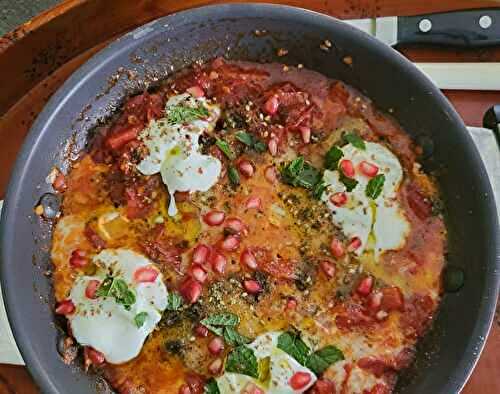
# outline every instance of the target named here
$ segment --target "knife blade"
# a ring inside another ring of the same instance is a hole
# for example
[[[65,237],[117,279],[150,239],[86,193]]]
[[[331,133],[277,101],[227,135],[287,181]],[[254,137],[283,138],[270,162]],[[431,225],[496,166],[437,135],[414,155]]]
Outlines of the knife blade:
[[[418,43],[442,45],[465,46],[471,48],[500,44],[500,9],[485,9],[432,14],[407,17],[384,17],[368,19],[343,20],[348,24],[373,36],[390,46],[411,43]],[[465,63],[414,63],[439,89],[462,90],[500,90],[500,63]],[[461,26],[458,32],[456,26]]]
[[[495,7],[490,9],[482,9],[458,11],[411,16],[387,17],[368,19],[345,20],[346,22],[375,36],[390,46],[402,44],[424,44],[454,46],[470,48],[491,46],[500,44],[500,9]]]

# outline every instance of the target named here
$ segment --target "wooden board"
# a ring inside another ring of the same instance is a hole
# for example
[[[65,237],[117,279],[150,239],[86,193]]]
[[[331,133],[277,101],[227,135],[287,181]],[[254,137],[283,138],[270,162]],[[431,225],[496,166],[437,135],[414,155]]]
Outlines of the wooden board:
[[[221,2],[193,0],[176,1],[172,0],[66,0],[55,8],[44,13],[0,39],[0,74],[2,78],[0,105],[0,196],[3,196],[12,166],[21,144],[33,120],[51,95],[76,68],[115,37],[137,26],[164,15],[187,8]],[[292,0],[270,2],[299,6],[342,18],[355,18],[394,15],[407,15],[472,8],[500,6],[500,1],[461,0]],[[497,316],[482,356],[469,382],[464,390],[463,394],[500,394],[500,320]],[[500,48],[470,51],[441,48],[400,48],[401,52],[411,59],[417,61],[500,61]],[[490,106],[500,102],[500,92],[458,91],[445,92],[467,124],[479,126],[484,112]],[[12,393],[29,394],[39,392],[24,367],[0,365],[0,394]]]

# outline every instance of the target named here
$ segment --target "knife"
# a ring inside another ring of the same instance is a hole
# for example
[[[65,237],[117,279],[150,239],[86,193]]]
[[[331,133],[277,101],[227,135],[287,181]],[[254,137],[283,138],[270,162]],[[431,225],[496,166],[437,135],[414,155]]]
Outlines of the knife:
[[[471,10],[402,17],[384,17],[368,19],[343,20],[347,23],[377,38],[390,46],[399,46],[407,44],[420,44],[469,48],[479,48],[487,46],[500,45],[500,8]],[[493,63],[414,63],[417,67],[433,81],[440,89],[491,90],[500,90],[500,63]]]

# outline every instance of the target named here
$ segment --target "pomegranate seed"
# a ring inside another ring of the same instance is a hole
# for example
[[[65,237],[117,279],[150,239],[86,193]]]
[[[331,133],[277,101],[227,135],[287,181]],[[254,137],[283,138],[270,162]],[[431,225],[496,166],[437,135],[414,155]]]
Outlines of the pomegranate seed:
[[[383,295],[380,291],[377,291],[372,293],[371,292],[368,304],[369,308],[373,311],[377,311],[380,309],[382,301]]]
[[[87,285],[85,292],[86,297],[90,299],[95,299],[96,297],[96,292],[100,285],[100,281],[98,280],[90,280]]]
[[[229,235],[229,236],[222,240],[221,244],[220,245],[221,249],[222,249],[226,251],[233,251],[237,249],[239,247],[240,243],[240,239],[238,236],[234,235]]]
[[[72,314],[75,310],[75,306],[73,302],[69,299],[60,302],[54,311],[58,314],[64,315],[68,315]]]
[[[272,156],[276,156],[278,152],[278,143],[277,139],[273,138],[271,138],[268,143],[268,148],[269,152]]]
[[[221,211],[214,210],[207,213],[203,216],[203,219],[206,224],[210,226],[217,226],[221,224],[224,221],[225,217],[225,212]]]
[[[221,253],[215,252],[211,258],[211,262],[212,268],[216,273],[220,274],[224,274],[225,268],[227,264],[227,258],[223,255]]]
[[[304,388],[310,383],[312,378],[310,373],[306,372],[297,372],[290,378],[289,382],[290,386],[295,390],[299,390]]]
[[[88,263],[89,261],[86,255],[86,252],[82,250],[78,249],[77,249],[72,252],[69,262],[71,267],[76,268],[81,268],[85,267]]]
[[[185,90],[194,97],[197,98],[203,97],[205,94],[203,90],[200,86],[199,86],[196,85]]]
[[[195,327],[195,334],[199,337],[207,337],[209,332],[208,328],[201,324],[200,324]]]
[[[353,252],[358,249],[361,245],[362,243],[359,237],[355,237],[353,238],[352,238],[347,248],[349,252]]]
[[[210,254],[210,247],[204,244],[199,244],[194,248],[192,256],[192,262],[196,264],[204,264],[207,260]]]
[[[241,393],[242,394],[265,394],[265,392],[260,388],[253,383],[248,383],[245,387]]]
[[[356,291],[359,295],[364,296],[368,296],[372,290],[373,284],[373,278],[370,276],[366,276],[368,277],[363,278],[359,284],[358,285]]]
[[[267,181],[272,184],[276,183],[277,179],[277,175],[276,170],[274,166],[268,166],[267,168],[266,166],[265,172],[264,174]]]
[[[247,201],[245,205],[247,209],[256,209],[260,210],[262,203],[262,201],[260,197],[252,196]]]
[[[353,178],[355,174],[355,172],[353,164],[350,160],[345,159],[340,162],[340,167],[344,175],[350,178]]]
[[[377,175],[379,169],[376,165],[369,163],[366,161],[361,161],[358,167],[361,172],[365,175],[369,177],[373,177]]]
[[[277,113],[279,105],[279,101],[277,96],[275,95],[273,95],[265,102],[264,107],[265,112],[269,114],[269,115],[273,115]]]
[[[179,389],[179,394],[192,394],[190,387],[186,384],[183,384]]]
[[[330,197],[330,200],[334,205],[339,207],[344,205],[347,201],[347,194],[344,192],[337,192]]]
[[[209,363],[208,370],[212,375],[216,375],[220,373],[222,369],[223,363],[222,359],[218,358]]]
[[[320,264],[320,266],[322,270],[328,278],[332,278],[335,276],[336,270],[335,266],[329,262],[327,261],[322,261]]]
[[[305,143],[303,144],[307,144],[310,142],[311,134],[311,130],[309,127],[305,126],[301,126],[300,125],[299,130],[301,134],[302,140]]]
[[[134,273],[134,281],[140,283],[145,283],[154,282],[157,278],[159,274],[159,271],[152,266],[150,265],[148,266],[144,266],[140,268],[137,269]]]
[[[295,310],[298,304],[295,298],[293,297],[289,297],[287,300],[285,308],[287,310]]]
[[[228,218],[225,222],[225,228],[226,228],[237,234],[241,233],[245,234],[247,231],[245,224],[239,219],[237,218]]]
[[[252,177],[254,174],[254,168],[251,162],[246,160],[243,160],[239,162],[238,166],[239,172],[247,178],[248,178]]]
[[[196,264],[191,266],[190,271],[191,276],[196,280],[201,283],[205,282],[207,278],[207,273],[200,265]]]
[[[191,278],[183,282],[179,289],[180,294],[183,296],[184,300],[190,304],[192,304],[196,302],[200,296],[202,291],[202,287],[200,283],[195,280]]]
[[[330,249],[332,254],[335,258],[341,258],[344,254],[345,253],[343,244],[337,239],[335,238],[333,238],[330,245]]]
[[[261,292],[262,291],[262,287],[260,283],[258,281],[248,279],[250,280],[244,280],[244,282],[243,284],[246,291],[251,294],[257,294]]]
[[[240,257],[240,263],[252,270],[256,270],[258,266],[257,260],[253,254],[249,249],[245,249],[242,253]]]
[[[220,337],[214,337],[208,344],[208,349],[211,354],[215,355],[219,355],[224,349],[224,342],[222,338]]]
[[[100,352],[88,346],[84,346],[84,352],[85,364],[101,365],[105,362],[105,358],[103,354]]]

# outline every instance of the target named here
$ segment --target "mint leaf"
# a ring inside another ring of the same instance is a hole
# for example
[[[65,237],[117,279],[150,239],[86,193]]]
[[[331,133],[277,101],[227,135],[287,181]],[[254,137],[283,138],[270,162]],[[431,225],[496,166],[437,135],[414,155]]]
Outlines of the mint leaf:
[[[176,293],[172,292],[170,292],[167,297],[167,302],[166,309],[170,311],[175,311],[179,309],[181,307],[182,303],[182,299],[180,295]]]
[[[219,391],[218,385],[215,379],[214,378],[210,378],[207,382],[204,387],[204,394],[220,394],[220,389]]]
[[[344,135],[344,138],[347,142],[351,144],[355,147],[359,149],[364,150],[366,149],[366,146],[364,141],[361,137],[356,134],[352,133]]]
[[[203,118],[208,117],[209,113],[207,109],[201,105],[195,108],[181,106],[181,105],[166,107],[167,119],[168,123],[173,124],[181,124],[193,121],[194,120]]]
[[[237,346],[245,344],[251,342],[251,339],[238,333],[233,327],[227,326],[223,328],[223,335],[225,342],[232,346]]]
[[[340,174],[339,179],[345,186],[348,192],[352,191],[357,185],[358,183],[358,181],[352,178],[350,178],[344,175],[342,171],[339,171]]]
[[[326,154],[324,160],[325,165],[324,163],[325,168],[331,170],[335,170],[338,168],[338,164],[340,160],[343,156],[343,153],[341,149],[340,149],[336,146],[332,146]]]
[[[240,178],[238,170],[233,166],[229,166],[228,171],[228,176],[229,180],[232,185],[236,186],[240,184]]]
[[[231,372],[238,373],[257,378],[259,377],[257,359],[253,351],[249,348],[244,345],[240,345],[230,352],[227,358],[225,368],[225,372]]]
[[[298,333],[290,332],[286,332],[281,334],[278,338],[278,343],[277,347],[287,353],[300,363],[301,365],[305,365],[309,355],[310,351],[309,347],[303,342]]]
[[[148,316],[148,313],[146,312],[140,312],[134,317],[134,321],[137,327],[139,328],[143,326]]]
[[[234,160],[235,156],[235,155],[230,146],[226,141],[220,139],[216,139],[216,145],[224,154],[228,159],[233,160]]]
[[[254,143],[254,136],[251,134],[247,133],[243,131],[240,131],[235,134],[236,139],[237,139],[245,145],[251,148],[253,147]]]
[[[321,172],[317,169],[309,164],[305,162],[304,158],[301,156],[282,167],[281,172],[282,180],[286,183],[293,186],[299,186],[309,190],[313,189],[316,184],[321,180]]]
[[[259,140],[254,143],[253,148],[256,152],[261,153],[265,152],[267,149],[267,145],[263,142]]]
[[[312,191],[312,194],[315,199],[320,200],[326,188],[326,186],[323,180],[319,181],[314,187]]]
[[[375,199],[381,194],[385,181],[385,175],[383,174],[379,174],[369,180],[365,192],[366,196],[370,198]]]
[[[320,374],[324,372],[329,366],[336,362],[344,359],[344,356],[341,350],[334,346],[330,345],[315,352],[309,356],[306,362],[306,367],[312,370],[316,374]]]
[[[97,289],[96,294],[97,297],[104,297],[108,296],[110,290],[113,283],[113,277],[109,276],[107,276],[101,284],[99,288]]]
[[[234,327],[238,325],[240,320],[238,316],[229,312],[224,313],[220,313],[211,315],[201,321],[201,325],[202,324],[206,326],[208,325],[217,326],[227,326]]]

